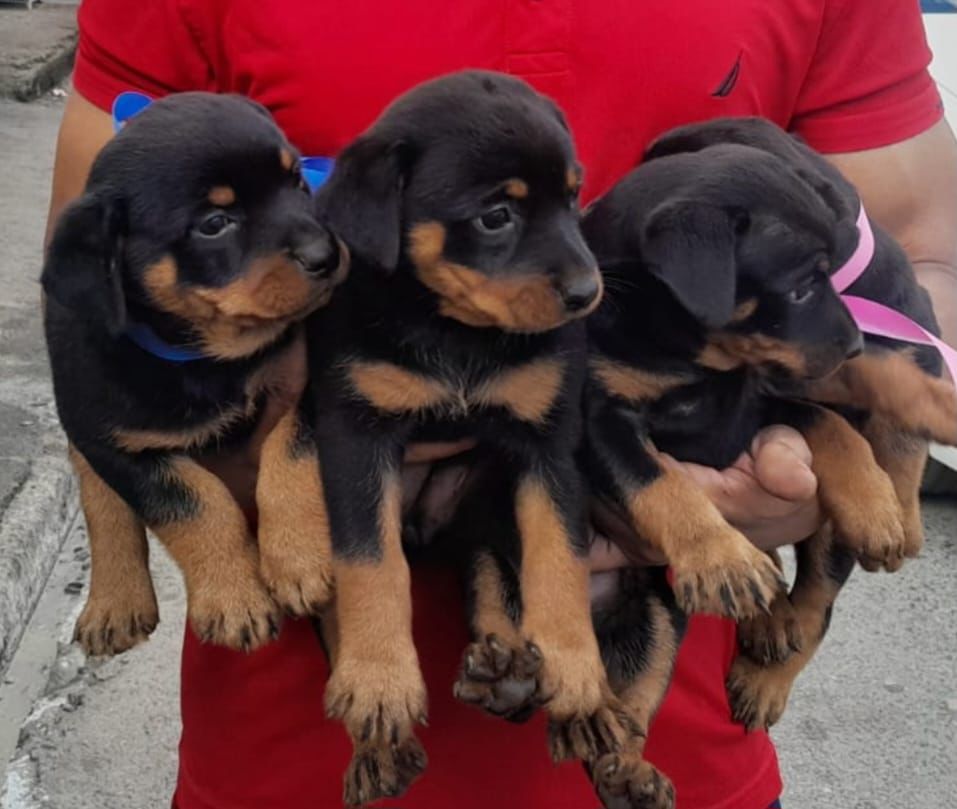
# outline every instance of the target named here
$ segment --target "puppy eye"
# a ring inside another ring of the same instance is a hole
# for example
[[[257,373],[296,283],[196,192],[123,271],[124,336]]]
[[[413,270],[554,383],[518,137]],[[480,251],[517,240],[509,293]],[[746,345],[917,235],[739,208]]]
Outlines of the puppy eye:
[[[815,291],[813,282],[802,285],[789,291],[787,296],[790,303],[796,305],[800,305],[809,301],[813,296]]]
[[[483,232],[499,232],[509,227],[513,224],[512,215],[508,206],[503,205],[492,208],[473,221],[477,228]]]
[[[221,212],[217,212],[209,215],[201,221],[197,228],[197,232],[202,236],[212,238],[222,234],[234,224],[234,220],[227,215]]]

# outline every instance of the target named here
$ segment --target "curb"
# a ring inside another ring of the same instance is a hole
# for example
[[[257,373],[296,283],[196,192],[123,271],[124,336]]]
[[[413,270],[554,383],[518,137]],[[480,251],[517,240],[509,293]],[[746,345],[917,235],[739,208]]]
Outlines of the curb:
[[[39,596],[55,563],[71,522],[78,508],[76,483],[65,452],[56,455],[46,452],[33,461],[29,475],[3,512],[0,522],[0,676],[5,671],[18,646],[21,636],[32,614]]]
[[[3,8],[0,14],[0,98],[9,98],[23,102],[35,100],[64,80],[72,69],[77,47],[76,8],[68,6],[42,6],[32,10]]]

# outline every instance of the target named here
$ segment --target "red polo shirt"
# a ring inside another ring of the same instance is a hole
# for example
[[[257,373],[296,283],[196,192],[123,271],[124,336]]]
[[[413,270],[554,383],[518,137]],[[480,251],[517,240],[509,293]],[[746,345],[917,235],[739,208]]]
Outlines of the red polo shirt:
[[[649,141],[673,125],[721,115],[762,115],[796,131],[821,151],[852,151],[878,147],[918,134],[941,118],[941,103],[926,70],[929,60],[917,0],[643,0],[381,0],[322,2],[315,0],[83,0],[75,88],[105,110],[122,90],[136,89],[155,95],[193,89],[244,93],[267,105],[293,142],[307,155],[334,155],[398,94],[428,77],[466,67],[482,67],[517,74],[557,100],[568,116],[586,172],[585,198],[599,194],[635,165]],[[187,634],[182,673],[183,730],[177,803],[180,809],[309,809],[340,806],[341,776],[350,752],[343,731],[322,717],[323,657],[306,623],[288,623],[279,642],[250,657],[200,645]],[[457,588],[450,579],[419,573],[414,583],[416,639],[430,689],[430,727],[420,734],[431,759],[428,772],[405,797],[384,805],[415,809],[594,809],[598,802],[577,765],[554,769],[547,760],[541,718],[520,728],[487,718],[452,701],[451,684],[466,637]],[[731,722],[723,682],[736,648],[732,623],[696,618],[682,648],[673,685],[649,738],[648,755],[675,781],[680,809],[765,809],[781,787],[774,750],[766,733],[747,734]]]

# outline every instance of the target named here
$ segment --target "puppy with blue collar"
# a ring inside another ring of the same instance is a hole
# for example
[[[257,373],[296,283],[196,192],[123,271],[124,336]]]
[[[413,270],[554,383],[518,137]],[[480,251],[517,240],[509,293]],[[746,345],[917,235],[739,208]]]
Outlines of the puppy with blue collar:
[[[238,96],[186,93],[155,102],[126,123],[95,161],[84,195],[63,213],[55,231],[41,278],[47,298],[45,326],[58,412],[69,441],[91,543],[91,592],[77,627],[77,638],[89,654],[114,654],[145,640],[159,619],[147,563],[146,527],[155,533],[185,574],[190,624],[201,639],[239,649],[255,649],[277,633],[282,607],[302,612],[329,596],[322,546],[297,540],[286,527],[298,521],[289,508],[322,510],[322,494],[315,466],[300,455],[294,417],[282,418],[263,444],[258,495],[261,546],[258,551],[244,512],[222,482],[203,465],[205,458],[248,440],[283,383],[282,369],[302,346],[300,322],[326,302],[347,273],[347,252],[315,218],[299,158],[264,108]],[[307,581],[299,570],[319,571]]]

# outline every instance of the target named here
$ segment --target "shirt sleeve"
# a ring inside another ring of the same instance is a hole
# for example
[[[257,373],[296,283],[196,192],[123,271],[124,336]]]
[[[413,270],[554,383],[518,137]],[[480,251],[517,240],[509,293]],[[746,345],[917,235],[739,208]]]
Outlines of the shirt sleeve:
[[[134,90],[156,97],[174,92],[216,89],[211,60],[200,43],[209,32],[198,30],[197,18],[188,16],[190,9],[180,0],[83,0],[78,11],[79,42],[74,73],[74,86],[82,96],[100,108],[109,111],[116,96],[123,91]]]
[[[927,69],[932,56],[927,42],[918,0],[824,0],[824,13],[817,47],[795,107],[791,128],[821,152],[861,151],[896,143],[925,131],[943,116],[943,106],[936,86]]]

